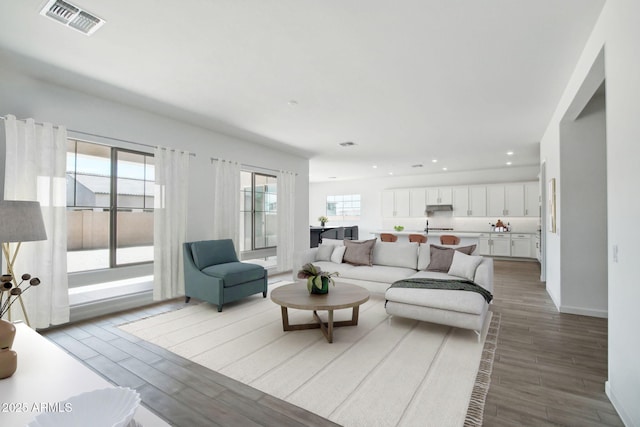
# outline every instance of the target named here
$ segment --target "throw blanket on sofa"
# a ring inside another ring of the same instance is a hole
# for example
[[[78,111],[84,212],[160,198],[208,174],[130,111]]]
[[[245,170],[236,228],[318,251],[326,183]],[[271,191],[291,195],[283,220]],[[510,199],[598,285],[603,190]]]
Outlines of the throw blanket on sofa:
[[[407,278],[409,279],[400,280],[393,283],[390,288],[408,288],[429,289],[462,290],[476,292],[482,295],[485,300],[490,303],[493,297],[491,293],[479,285],[470,280],[458,279],[443,279],[421,278]]]

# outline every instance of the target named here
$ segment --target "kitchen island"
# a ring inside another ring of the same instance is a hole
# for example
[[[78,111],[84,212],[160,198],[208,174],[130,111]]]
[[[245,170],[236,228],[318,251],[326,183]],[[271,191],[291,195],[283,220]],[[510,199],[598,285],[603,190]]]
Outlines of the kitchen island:
[[[427,243],[440,245],[440,235],[453,235],[459,237],[461,246],[465,246],[475,244],[479,255],[488,255],[490,256],[540,260],[540,246],[539,233],[534,231],[516,232],[476,231],[438,230],[433,230],[429,229],[428,233],[423,230],[410,230],[396,231],[392,229],[388,230],[379,230],[372,233],[378,239],[381,233],[389,233],[398,236],[398,241],[408,241],[409,234],[418,234],[427,236]]]
[[[425,230],[409,230],[397,231],[393,230],[379,230],[373,233],[377,239],[379,238],[381,233],[388,233],[398,236],[398,241],[408,241],[410,234],[419,234],[427,237],[427,242],[430,243],[440,244],[440,236],[445,235],[454,235],[460,238],[460,245],[466,246],[467,245],[478,245],[478,239],[482,233],[478,232],[461,232],[453,230],[430,230],[426,233]]]

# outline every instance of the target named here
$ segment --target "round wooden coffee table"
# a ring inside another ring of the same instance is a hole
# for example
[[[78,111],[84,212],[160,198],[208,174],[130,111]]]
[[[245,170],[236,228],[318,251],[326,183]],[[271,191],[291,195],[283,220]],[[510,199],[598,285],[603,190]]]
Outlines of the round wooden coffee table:
[[[271,300],[281,306],[283,330],[288,331],[320,328],[328,342],[333,343],[333,328],[343,326],[354,326],[358,324],[359,306],[369,299],[369,292],[364,288],[354,285],[337,282],[335,286],[330,286],[328,294],[310,294],[307,289],[306,282],[295,282],[295,283],[278,287],[271,292]],[[312,310],[315,323],[290,325],[288,315],[288,308],[304,310]],[[347,308],[352,308],[352,318],[348,321],[333,321],[333,311]],[[316,312],[320,310],[326,310],[328,314],[328,322],[323,322]]]

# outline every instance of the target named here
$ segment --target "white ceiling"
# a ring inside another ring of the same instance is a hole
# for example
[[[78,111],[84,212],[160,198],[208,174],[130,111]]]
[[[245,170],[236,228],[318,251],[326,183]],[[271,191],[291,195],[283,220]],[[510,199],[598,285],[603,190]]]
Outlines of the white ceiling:
[[[130,95],[124,98],[145,108],[167,111],[168,106],[197,124],[272,145],[280,144],[310,157],[310,181],[345,179],[441,172],[442,167],[457,171],[505,167],[509,159],[514,166],[539,164],[539,142],[605,0],[195,0],[73,0],[69,1],[106,20],[105,26],[89,37],[38,15],[46,0],[1,0],[0,5],[0,49],[38,63],[32,73],[46,73],[52,81],[72,83],[79,89],[107,96],[113,86]],[[337,144],[351,140],[358,145],[344,149]]]

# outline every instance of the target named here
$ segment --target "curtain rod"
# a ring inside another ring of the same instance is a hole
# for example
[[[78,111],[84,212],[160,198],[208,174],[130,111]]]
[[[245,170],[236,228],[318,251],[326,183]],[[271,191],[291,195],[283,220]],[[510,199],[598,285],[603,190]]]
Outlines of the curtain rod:
[[[242,166],[252,168],[260,169],[273,172],[283,172],[294,173],[292,172],[284,171],[277,169],[267,168],[265,167],[248,164],[242,163],[238,163]],[[211,157],[211,159],[210,157],[211,162],[216,161],[225,161],[234,163],[228,160]],[[295,172],[295,176],[299,175]]]
[[[163,149],[176,150],[168,148],[156,146],[144,143],[137,142],[129,140],[112,137],[101,135],[91,133],[67,128],[67,131],[76,133],[81,134],[86,136],[90,136],[112,140],[131,144],[136,145],[143,146],[151,148],[159,148]],[[34,125],[43,126],[44,123],[34,121]],[[190,156],[196,157],[196,153],[190,153],[189,152]],[[6,116],[0,116],[1,120],[6,120]],[[57,129],[60,127],[57,125],[52,125],[52,127]],[[26,119],[15,119],[24,122],[26,122]]]

